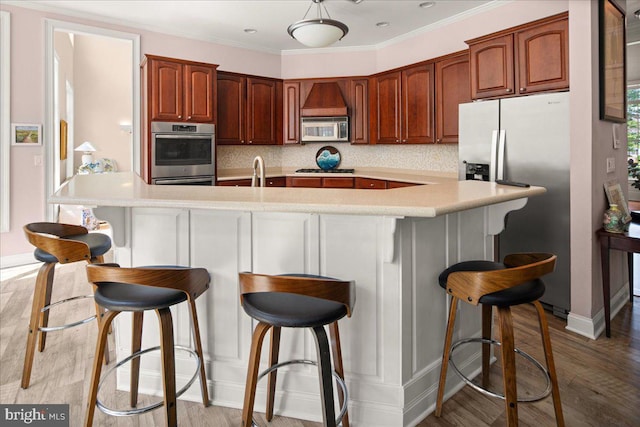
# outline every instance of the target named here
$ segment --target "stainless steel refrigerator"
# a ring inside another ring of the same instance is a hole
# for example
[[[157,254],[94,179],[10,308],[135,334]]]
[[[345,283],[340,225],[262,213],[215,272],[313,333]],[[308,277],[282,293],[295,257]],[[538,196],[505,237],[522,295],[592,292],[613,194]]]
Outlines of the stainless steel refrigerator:
[[[480,179],[490,181],[501,179],[545,187],[547,191],[544,195],[531,197],[524,208],[508,214],[505,229],[496,239],[500,260],[508,253],[521,252],[549,252],[557,255],[556,270],[543,278],[546,286],[546,291],[541,301],[558,316],[565,317],[570,309],[570,220],[569,92],[563,92],[475,102],[459,105],[459,179]]]

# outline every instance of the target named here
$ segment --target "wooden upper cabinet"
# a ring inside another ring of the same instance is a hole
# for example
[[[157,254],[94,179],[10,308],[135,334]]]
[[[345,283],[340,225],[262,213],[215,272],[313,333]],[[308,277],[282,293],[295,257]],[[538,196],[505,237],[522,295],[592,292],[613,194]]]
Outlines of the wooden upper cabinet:
[[[470,45],[471,92],[474,99],[509,95],[515,93],[514,78],[514,60],[513,35],[509,34]]]
[[[350,93],[349,100],[351,111],[350,125],[351,129],[350,139],[352,144],[369,144],[369,137],[368,92],[368,79],[362,78],[360,79],[352,79],[350,82]]]
[[[569,68],[568,13],[562,13],[503,31],[468,41],[470,52],[471,94],[474,99],[522,95],[544,91],[562,90],[569,88]]]
[[[216,144],[227,145],[244,144],[245,140],[246,125],[245,124],[246,98],[245,94],[246,88],[246,77],[223,73],[218,73],[217,90],[218,116],[217,120],[216,139]]]
[[[216,65],[199,63],[152,56],[148,55],[143,66],[149,68],[150,75],[148,79],[150,87],[148,91],[149,113],[149,120],[185,122],[214,123],[216,105],[215,101]]]
[[[185,91],[185,112],[186,120],[196,122],[214,122],[216,101],[213,90],[216,80],[215,69],[208,67],[197,65],[184,65]]]
[[[271,145],[280,144],[282,140],[282,82],[272,79],[262,78],[231,73],[218,73],[218,88],[217,93],[218,117],[216,142],[221,145],[233,145],[254,144]]]
[[[282,112],[278,110],[278,89],[276,81],[267,79],[251,77],[247,79],[247,136],[249,144],[253,144],[274,145],[278,143],[279,126],[277,126],[277,118],[282,116]]]
[[[283,83],[283,98],[284,106],[283,125],[284,129],[283,140],[284,144],[296,144],[300,143],[300,81],[287,81]]]
[[[435,143],[434,132],[434,63],[409,68],[402,71],[402,128],[401,133],[402,143],[416,144]]]
[[[378,144],[396,144],[405,143],[412,144],[431,143],[435,142],[434,133],[434,65],[430,63],[410,67],[402,70],[381,74],[371,79],[372,92],[370,100],[370,130],[372,142]]]
[[[436,79],[435,77],[436,87],[436,143],[458,143],[459,137],[458,129],[459,105],[463,103],[471,102],[470,82],[469,71],[469,53],[466,51],[442,59],[436,62],[435,67]]]
[[[564,20],[542,24],[533,28],[516,33],[516,45],[518,60],[519,94],[569,88],[569,60],[568,19]]]

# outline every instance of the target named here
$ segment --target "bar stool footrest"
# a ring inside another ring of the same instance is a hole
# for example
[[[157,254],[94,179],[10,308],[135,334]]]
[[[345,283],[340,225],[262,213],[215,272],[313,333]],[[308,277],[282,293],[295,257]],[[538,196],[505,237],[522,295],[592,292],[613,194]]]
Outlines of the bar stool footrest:
[[[97,318],[96,314],[86,318],[78,321],[62,325],[57,326],[39,327],[38,330],[42,332],[49,332],[67,329],[87,323]],[[93,295],[81,295],[61,300],[43,307],[40,311],[43,313],[58,305],[77,300],[90,298],[93,299]]]
[[[504,394],[497,393],[481,386],[477,384],[463,374],[457,367],[453,358],[454,353],[457,348],[462,345],[472,343],[480,343],[501,346],[501,342],[492,339],[476,338],[469,338],[457,341],[452,345],[449,357],[449,363],[459,377],[468,385],[474,389],[486,395],[505,400]],[[518,397],[517,402],[534,402],[539,401],[550,395],[552,389],[551,384],[550,376],[547,369],[543,365],[530,355],[515,347],[514,352],[523,357],[543,373],[546,381],[546,389],[539,394],[528,397]]]
[[[336,419],[336,425],[341,425],[342,418],[343,418],[347,411],[348,405],[348,393],[345,381],[334,370],[331,375],[335,378],[336,382],[340,387],[343,393],[344,398],[344,402],[340,411]],[[273,365],[259,374],[257,380],[260,381],[265,376],[273,371],[285,366],[296,364],[303,364],[317,366],[317,362],[311,360],[301,359],[292,360],[281,362]],[[252,427],[259,427],[259,426],[252,417]]]
[[[106,407],[98,398],[96,401],[96,406],[104,413],[114,416],[132,416],[146,413],[156,409],[164,405],[164,401],[160,401],[141,408],[134,408],[127,410],[117,410]],[[139,351],[132,354],[107,370],[99,383],[97,392],[99,393],[105,379],[111,372],[134,359],[140,357],[145,354],[154,351],[158,351],[162,348],[160,346],[156,346]],[[176,392],[176,398],[180,397],[194,383],[198,376],[200,368],[200,361],[196,352],[192,349],[187,347],[175,345],[174,349],[186,352],[193,356],[196,362],[196,369],[193,375],[183,388]]]

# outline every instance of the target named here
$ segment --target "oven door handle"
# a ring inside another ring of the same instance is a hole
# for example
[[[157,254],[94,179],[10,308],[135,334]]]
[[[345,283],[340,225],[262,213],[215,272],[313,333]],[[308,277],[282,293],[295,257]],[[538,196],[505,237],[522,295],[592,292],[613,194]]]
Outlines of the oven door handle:
[[[186,184],[208,182],[213,182],[213,179],[209,177],[210,178],[197,178],[175,179],[159,179],[153,181],[157,185],[180,184]]]
[[[152,134],[154,140],[159,138],[164,139],[206,139],[213,138],[214,134],[186,134],[181,133],[177,134]]]

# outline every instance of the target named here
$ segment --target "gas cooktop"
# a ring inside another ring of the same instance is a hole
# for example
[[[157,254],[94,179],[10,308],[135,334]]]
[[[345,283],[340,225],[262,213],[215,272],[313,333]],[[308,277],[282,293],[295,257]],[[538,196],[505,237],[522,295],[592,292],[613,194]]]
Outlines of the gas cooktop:
[[[299,169],[294,172],[299,173],[354,173],[354,169],[330,169],[326,170],[317,168],[306,168],[308,169],[302,168],[304,169]]]

